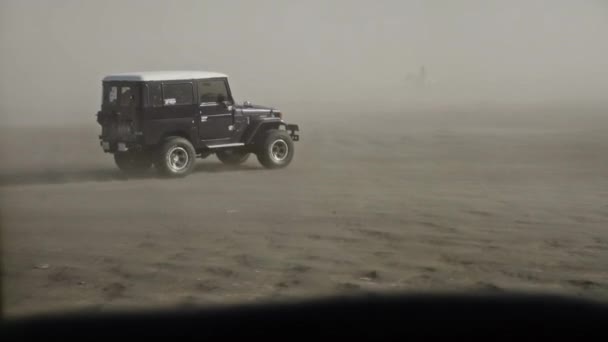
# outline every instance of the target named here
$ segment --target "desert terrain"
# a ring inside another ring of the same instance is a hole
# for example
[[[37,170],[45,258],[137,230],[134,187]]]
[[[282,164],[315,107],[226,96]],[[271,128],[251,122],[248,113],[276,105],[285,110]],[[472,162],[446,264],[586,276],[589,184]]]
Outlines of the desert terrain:
[[[74,125],[59,122],[48,126],[7,126],[0,128],[0,206],[2,241],[2,286],[3,312],[10,316],[59,311],[133,309],[293,300],[335,295],[388,292],[495,291],[539,292],[579,296],[606,301],[608,292],[608,110],[569,108],[497,108],[466,110],[447,109],[388,111],[329,109],[286,108],[286,120],[302,125],[294,161],[286,170],[264,170],[253,156],[241,168],[224,167],[214,156],[198,161],[195,173],[184,179],[161,179],[151,174],[135,178],[124,177],[98,145],[99,128],[92,117],[90,124]]]

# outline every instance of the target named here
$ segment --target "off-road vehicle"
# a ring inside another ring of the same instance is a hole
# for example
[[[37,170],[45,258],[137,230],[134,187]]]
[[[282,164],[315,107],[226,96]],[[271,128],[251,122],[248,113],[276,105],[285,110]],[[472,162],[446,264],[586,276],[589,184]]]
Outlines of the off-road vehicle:
[[[214,153],[222,163],[233,165],[241,164],[253,153],[264,167],[271,169],[286,167],[294,157],[294,142],[299,140],[299,126],[283,122],[283,113],[275,108],[253,105],[246,101],[240,106],[235,103],[226,75],[220,73],[199,71],[156,71],[127,73],[110,75],[104,78],[101,110],[97,114],[97,121],[101,126],[100,144],[105,152],[113,154],[115,162],[121,170],[131,173],[145,171],[153,166],[164,175],[176,177],[184,176],[192,171],[196,157],[204,158]]]

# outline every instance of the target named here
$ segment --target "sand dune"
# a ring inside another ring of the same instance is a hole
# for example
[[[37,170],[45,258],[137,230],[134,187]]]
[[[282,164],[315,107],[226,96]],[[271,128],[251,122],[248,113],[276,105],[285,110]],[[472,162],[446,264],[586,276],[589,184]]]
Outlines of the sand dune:
[[[158,179],[153,173],[137,178],[124,177],[98,147],[95,123],[82,127],[35,127],[3,128],[0,135],[2,162],[0,169],[0,202],[4,267],[2,275],[5,314],[16,315],[54,310],[136,308],[182,305],[202,305],[307,298],[326,295],[384,291],[537,291],[579,295],[604,300],[608,299],[608,140],[604,112],[580,113],[494,110],[456,113],[383,113],[376,117],[353,113],[292,113],[291,119],[302,125],[302,137],[294,163],[286,170],[270,171],[262,169],[253,158],[240,168],[224,167],[213,157],[200,162],[191,177],[177,180]]]

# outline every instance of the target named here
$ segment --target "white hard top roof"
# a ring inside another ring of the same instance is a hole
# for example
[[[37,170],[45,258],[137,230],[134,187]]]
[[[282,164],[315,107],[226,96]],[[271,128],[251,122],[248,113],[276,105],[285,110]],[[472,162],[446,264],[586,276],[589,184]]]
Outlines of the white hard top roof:
[[[227,77],[227,75],[220,73],[204,71],[149,71],[145,72],[132,72],[108,75],[102,81],[153,81],[176,80],[205,79],[208,78],[222,78]]]

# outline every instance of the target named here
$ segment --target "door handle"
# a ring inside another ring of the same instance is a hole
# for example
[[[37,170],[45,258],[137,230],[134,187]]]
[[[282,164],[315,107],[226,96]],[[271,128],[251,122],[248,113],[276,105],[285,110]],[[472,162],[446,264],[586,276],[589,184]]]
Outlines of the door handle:
[[[201,116],[201,122],[207,122],[208,118],[208,116]]]

